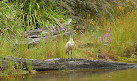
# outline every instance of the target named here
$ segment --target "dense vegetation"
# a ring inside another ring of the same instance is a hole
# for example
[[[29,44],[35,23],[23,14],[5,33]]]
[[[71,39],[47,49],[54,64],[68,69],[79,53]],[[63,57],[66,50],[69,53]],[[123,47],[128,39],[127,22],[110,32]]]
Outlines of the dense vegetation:
[[[40,59],[44,60],[44,59],[60,57],[61,58],[68,58],[68,57],[65,53],[65,45],[68,40],[69,40],[69,36],[64,38],[63,39],[63,35],[53,41],[53,40],[49,38],[45,39],[47,40],[45,45],[45,41],[43,41],[38,45],[32,48],[28,49],[28,45],[15,45],[15,43],[11,40],[14,38],[20,39],[20,36],[21,32],[32,30],[39,28],[44,28],[50,29],[51,26],[55,26],[59,27],[60,24],[66,22],[70,19],[72,19],[72,21],[70,25],[70,28],[75,30],[74,39],[74,40],[76,44],[73,53],[73,57],[76,58],[97,59],[98,50],[101,50],[101,53],[104,57],[104,59],[111,60],[126,62],[137,62],[137,55],[133,54],[136,52],[135,44],[136,46],[137,34],[137,23],[136,25],[137,17],[136,2],[131,0],[75,0],[17,0],[19,1],[13,0],[2,0],[4,1],[0,1],[0,57],[10,56],[22,58],[33,59]],[[104,46],[104,42],[108,42],[107,45]],[[59,21],[60,19],[60,23],[58,23]],[[93,44],[93,46],[91,45],[89,44]]]

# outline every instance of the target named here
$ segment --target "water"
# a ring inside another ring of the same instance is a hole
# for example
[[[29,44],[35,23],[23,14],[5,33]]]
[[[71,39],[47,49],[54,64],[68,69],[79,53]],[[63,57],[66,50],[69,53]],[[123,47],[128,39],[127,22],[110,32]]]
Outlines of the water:
[[[53,71],[37,72],[36,74],[26,75],[16,77],[4,78],[0,80],[1,81],[137,81],[137,69],[133,69],[119,70],[97,70],[93,69],[95,70],[78,70],[62,71]]]

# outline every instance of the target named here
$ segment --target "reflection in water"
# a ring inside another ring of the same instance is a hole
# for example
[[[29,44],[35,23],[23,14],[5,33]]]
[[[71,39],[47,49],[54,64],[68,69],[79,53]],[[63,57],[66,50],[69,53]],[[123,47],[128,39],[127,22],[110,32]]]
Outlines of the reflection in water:
[[[25,75],[16,77],[12,77],[7,79],[8,78],[4,79],[1,79],[0,81],[7,81],[5,80],[10,81],[137,81],[137,69],[133,69],[121,70],[98,70],[92,69],[94,70],[79,70],[63,71],[53,71],[39,72],[35,73],[37,74],[31,75]]]

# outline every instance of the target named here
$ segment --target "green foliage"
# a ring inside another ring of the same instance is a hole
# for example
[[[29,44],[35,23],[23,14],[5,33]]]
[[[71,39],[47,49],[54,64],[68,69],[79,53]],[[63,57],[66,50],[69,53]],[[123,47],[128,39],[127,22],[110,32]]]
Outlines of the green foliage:
[[[58,25],[58,19],[62,20],[60,21],[61,23],[66,21],[65,18],[67,18],[63,15],[67,12],[63,11],[65,10],[61,11],[61,8],[58,6],[56,6],[57,1],[55,0],[49,0],[47,3],[47,0],[38,1],[36,0],[21,0],[17,1],[12,1],[8,2],[0,1],[0,32],[6,36],[8,33],[9,37],[11,34],[15,35],[27,30],[31,30],[37,28],[45,27],[54,26]]]
[[[72,18],[76,21],[78,29],[79,27],[80,29],[83,25],[84,29],[89,28],[86,26],[90,26],[86,24],[89,24],[89,20],[91,19],[100,18],[104,17],[106,14],[113,18],[112,13],[113,13],[113,9],[112,9],[110,4],[105,0],[70,0],[72,1],[68,0],[62,0],[60,1],[61,5],[59,6],[61,6],[68,11],[67,14],[72,16],[70,17]]]
[[[21,10],[17,11],[18,10],[15,10],[13,5],[8,5],[8,4],[1,1],[0,2],[0,33],[5,36],[6,35],[10,36],[11,35],[16,35],[18,33],[17,29],[20,29],[21,25],[22,27],[21,17],[18,17],[17,15],[19,11],[21,14]],[[9,31],[10,33],[11,34],[8,33]]]
[[[110,8],[111,10],[110,5],[106,0],[70,0],[72,1],[66,0],[62,0],[62,6],[67,9],[70,5],[70,8],[67,10],[71,11],[69,12],[73,14],[73,12],[76,16],[80,17],[84,18],[82,17],[86,18],[87,16],[87,14],[89,14],[93,16],[91,17],[95,16],[99,16],[100,17],[104,15],[105,13],[109,13],[108,9],[109,10]],[[67,5],[69,6],[64,6]]]
[[[48,2],[45,0],[39,2],[35,0],[31,1],[27,0],[22,2],[25,2],[21,4],[25,5],[23,6],[24,20],[26,21],[25,24],[26,26],[30,26],[31,29],[33,29],[32,27],[33,25],[35,29],[37,26],[40,27],[47,27],[52,25],[56,25],[58,21],[58,19],[60,19],[65,20],[63,19],[64,15],[63,17],[64,12],[59,13],[60,9],[57,5],[56,7],[56,0],[49,0]]]

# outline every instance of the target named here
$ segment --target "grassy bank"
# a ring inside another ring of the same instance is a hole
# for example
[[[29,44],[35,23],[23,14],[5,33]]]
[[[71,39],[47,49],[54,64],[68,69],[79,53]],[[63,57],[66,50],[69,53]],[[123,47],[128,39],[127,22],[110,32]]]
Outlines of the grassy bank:
[[[136,33],[137,29],[136,26],[137,26],[136,22],[137,18],[137,11],[133,11],[133,12],[126,15],[125,17],[117,18],[115,23],[113,23],[110,21],[103,21],[104,25],[100,30],[99,26],[95,31],[89,30],[87,32],[83,33],[79,33],[75,32],[74,36],[74,40],[76,44],[74,49],[73,52],[73,57],[76,58],[84,58],[88,59],[94,57],[95,59],[97,58],[96,55],[98,54],[98,50],[101,49],[102,54],[109,54],[107,55],[118,60],[122,60],[117,57],[131,57],[131,55],[135,52],[135,48],[133,47],[136,42],[137,38],[136,36],[137,32]],[[69,40],[69,36],[63,38],[63,35],[54,40],[52,40],[52,38],[47,37],[46,42],[44,41],[32,48],[28,49],[28,45],[17,45],[17,46],[9,41],[1,38],[1,46],[0,50],[2,58],[3,57],[8,56],[12,56],[21,58],[36,59],[43,59],[41,60],[52,58],[68,58],[68,57],[65,53],[65,45],[68,40]],[[104,46],[103,44],[107,41],[108,41],[108,46]],[[108,33],[108,28],[110,28],[110,30]],[[103,34],[103,39],[102,37]]]

